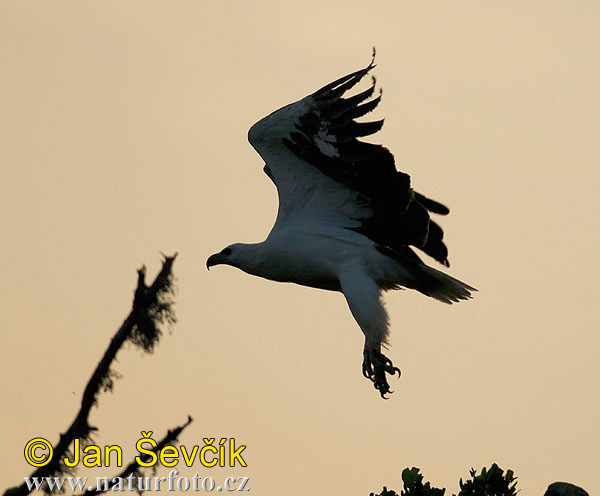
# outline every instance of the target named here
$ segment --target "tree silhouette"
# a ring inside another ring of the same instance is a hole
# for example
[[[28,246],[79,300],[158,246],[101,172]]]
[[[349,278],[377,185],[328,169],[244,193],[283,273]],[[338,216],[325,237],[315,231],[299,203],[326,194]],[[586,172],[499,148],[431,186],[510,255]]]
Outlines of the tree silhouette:
[[[90,441],[90,434],[98,429],[90,425],[89,420],[90,411],[94,406],[98,406],[98,399],[101,392],[109,391],[113,389],[115,379],[120,375],[111,367],[118,352],[127,341],[147,353],[151,353],[163,334],[163,326],[168,328],[177,322],[173,307],[174,303],[174,291],[172,267],[177,255],[165,256],[160,271],[151,285],[147,286],[145,280],[147,270],[144,266],[138,270],[138,279],[131,311],[113,337],[108,347],[85,387],[80,408],[74,420],[64,433],[60,434],[59,441],[53,447],[53,455],[47,464],[36,469],[29,477],[34,478],[56,477],[72,473],[73,469],[63,463],[64,456],[73,456],[68,449],[77,438],[84,444]],[[168,431],[165,436],[151,451],[158,452],[165,446],[175,441],[184,429],[193,421],[189,415],[185,423]],[[24,481],[23,484],[7,489],[3,496],[24,496],[32,492]],[[134,460],[117,477],[125,478],[131,475],[139,475],[140,465]],[[96,494],[98,491],[89,491],[86,495]],[[41,486],[49,492],[47,483]]]
[[[459,484],[460,490],[456,496],[513,496],[517,495],[516,484],[516,478],[512,470],[506,470],[506,474],[495,462],[489,469],[483,468],[479,475],[475,469],[470,470],[471,478],[463,481],[461,477]],[[389,490],[384,486],[382,492],[377,495],[371,492],[370,496],[444,496],[446,489],[433,487],[429,482],[423,482],[423,477],[419,468],[414,467],[404,469],[402,473],[403,489],[399,495],[393,490]],[[581,488],[572,484],[564,482],[555,482],[549,486],[544,496],[590,496],[587,492]]]

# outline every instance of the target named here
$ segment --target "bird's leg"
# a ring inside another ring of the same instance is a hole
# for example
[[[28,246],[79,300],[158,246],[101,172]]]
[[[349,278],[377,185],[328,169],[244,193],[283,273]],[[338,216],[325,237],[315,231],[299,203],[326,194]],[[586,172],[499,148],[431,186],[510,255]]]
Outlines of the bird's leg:
[[[348,258],[339,268],[339,282],[351,312],[361,329],[365,337],[363,368],[363,375],[371,381],[382,397],[391,392],[386,375],[400,375],[400,370],[394,366],[390,359],[381,353],[381,347],[385,344],[388,331],[388,317],[381,296],[381,289],[366,265],[363,258],[356,259]]]
[[[393,376],[397,373],[400,377],[401,372],[399,368],[395,367],[390,359],[385,356],[379,349],[370,349],[365,347],[364,351],[363,370],[363,375],[373,382],[374,386],[385,400],[386,399],[385,395],[392,392],[388,383],[387,380],[386,374]]]

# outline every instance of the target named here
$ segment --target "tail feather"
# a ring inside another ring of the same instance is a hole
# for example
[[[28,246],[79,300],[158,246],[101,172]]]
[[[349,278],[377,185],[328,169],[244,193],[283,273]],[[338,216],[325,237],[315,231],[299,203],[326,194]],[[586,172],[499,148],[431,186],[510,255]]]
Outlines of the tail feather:
[[[439,301],[449,304],[471,298],[471,293],[478,290],[477,289],[463,282],[444,273],[426,265],[422,265],[418,267],[418,273],[414,274],[415,285],[414,289]]]
[[[392,269],[388,275],[396,274],[384,282],[388,289],[394,289],[401,286],[414,289],[429,297],[448,304],[471,298],[471,293],[477,291],[477,289],[463,282],[425,264],[410,250],[402,252],[397,251],[390,248],[378,245],[376,247],[378,251],[400,263],[401,270],[397,272]]]

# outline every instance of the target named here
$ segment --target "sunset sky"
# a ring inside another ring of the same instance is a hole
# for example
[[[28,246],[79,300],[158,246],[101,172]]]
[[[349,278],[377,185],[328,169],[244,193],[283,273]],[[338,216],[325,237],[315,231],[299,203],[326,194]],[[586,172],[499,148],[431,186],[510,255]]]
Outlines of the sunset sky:
[[[153,431],[156,440],[191,415],[195,420],[179,439],[187,448],[223,436],[245,445],[246,468],[178,468],[181,476],[248,477],[251,495],[343,494],[365,496],[386,486],[400,492],[402,468],[416,466],[433,485],[458,493],[458,479],[494,462],[515,471],[523,495],[542,495],[549,483],[560,480],[576,483],[592,494],[600,493],[598,450],[600,443],[599,192],[600,186],[600,3],[496,1],[382,2],[143,0],[61,1],[3,0],[0,4],[0,220],[2,257],[0,399],[2,405],[0,489],[19,484],[33,471],[22,456],[26,442],[37,436],[56,442],[77,412],[86,381],[130,307],[139,266],[146,265],[151,280],[160,268],[161,254],[180,253],[175,264],[178,322],[149,356],[130,346],[120,353],[115,369],[123,376],[92,413],[96,444],[121,444],[126,464],[135,457],[140,431]],[[480,289],[473,300],[449,307],[410,290],[385,294],[391,324],[390,357],[403,373],[385,402],[361,374],[363,337],[340,294],[262,280],[225,266],[206,271],[206,258],[231,243],[263,241],[275,220],[277,191],[262,171],[263,162],[246,140],[248,128],[261,117],[370,62],[372,46],[377,48],[376,78],[384,97],[374,116],[385,119],[385,128],[371,139],[393,151],[398,168],[410,174],[416,189],[452,208],[442,220],[452,264],[448,273]],[[121,470],[112,467],[77,475],[113,476]]]

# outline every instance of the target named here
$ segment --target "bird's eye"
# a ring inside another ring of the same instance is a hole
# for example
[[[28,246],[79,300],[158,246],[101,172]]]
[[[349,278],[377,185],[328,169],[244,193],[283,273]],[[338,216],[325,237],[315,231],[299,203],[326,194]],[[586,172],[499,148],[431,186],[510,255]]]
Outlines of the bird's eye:
[[[228,256],[230,255],[232,251],[231,248],[227,247],[228,248],[224,248],[221,252],[221,254],[226,255],[224,256]]]

